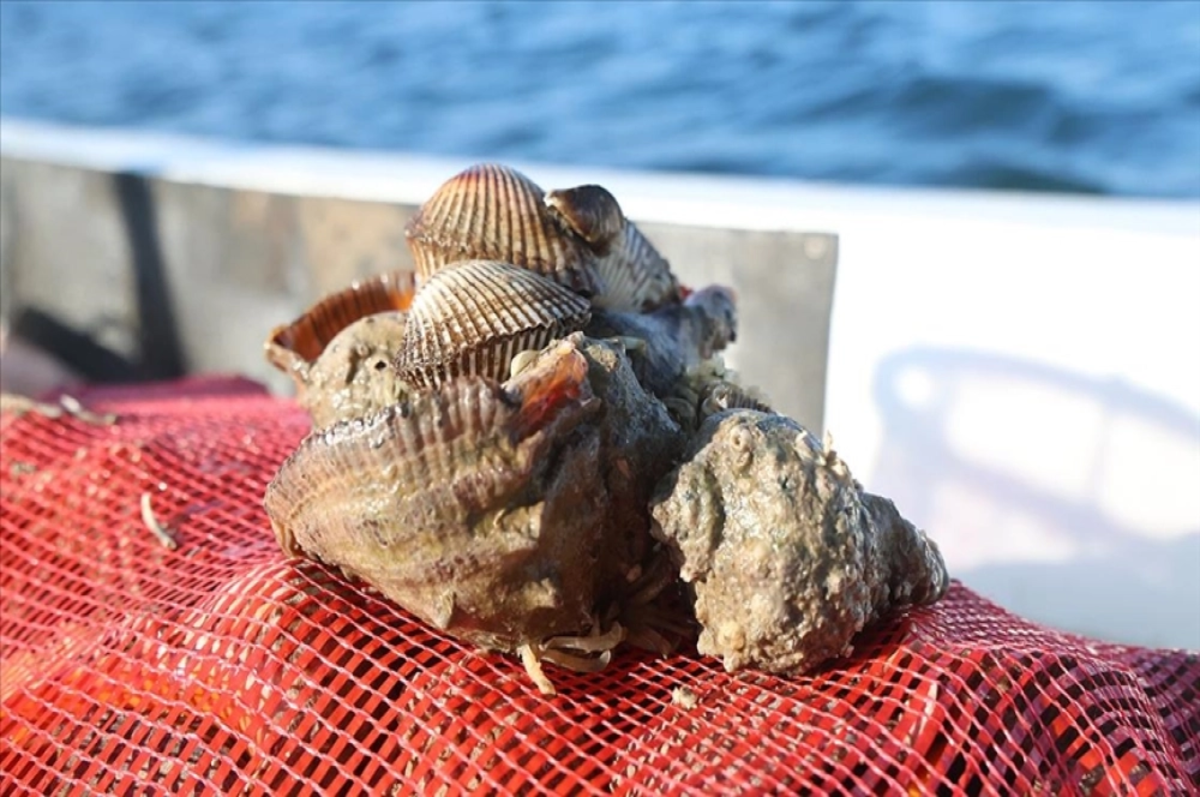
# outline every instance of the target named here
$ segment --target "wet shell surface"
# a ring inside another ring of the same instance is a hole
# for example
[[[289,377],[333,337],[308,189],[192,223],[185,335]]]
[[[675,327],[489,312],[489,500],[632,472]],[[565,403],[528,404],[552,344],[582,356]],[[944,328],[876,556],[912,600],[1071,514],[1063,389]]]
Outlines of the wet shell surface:
[[[595,253],[603,255],[608,253],[626,226],[626,220],[617,200],[607,189],[597,185],[585,185],[572,188],[553,190],[545,194],[544,200],[546,205],[563,220],[564,224],[582,238]]]
[[[410,221],[406,234],[422,283],[447,266],[463,260],[496,260],[526,268],[582,295],[589,296],[598,293],[601,287],[595,271],[594,259],[585,242],[565,229],[557,217],[544,205],[542,189],[526,176],[511,168],[494,164],[479,164],[468,169],[443,184]]]
[[[588,365],[583,356],[568,345],[555,357],[544,357],[507,385],[476,377],[460,379],[362,419],[344,422],[309,436],[283,466],[267,490],[265,505],[280,545],[286,553],[312,556],[368,580],[387,596],[433,625],[485,647],[512,650],[557,635],[589,632],[594,602],[594,550],[604,511],[604,498],[593,489],[598,461],[595,438],[570,434],[598,408],[587,380]]]
[[[618,644],[638,645],[665,655],[682,639],[697,639],[699,652],[723,657],[726,667],[804,673],[847,650],[858,630],[904,606],[938,600],[948,578],[936,546],[900,516],[891,502],[864,492],[839,457],[726,369],[718,353],[737,338],[736,296],[717,285],[693,292],[679,285],[668,266],[604,187],[589,185],[547,193],[512,168],[481,164],[450,179],[417,213],[407,231],[419,275],[382,275],[329,298],[268,338],[267,358],[294,377],[316,428],[282,466],[266,493],[265,506],[281,549],[335,565],[445,632],[482,647],[518,652],[539,689],[552,695],[543,660],[590,672],[604,667]]]
[[[680,301],[680,287],[667,262],[633,223],[626,219],[615,197],[600,185],[586,185],[573,188],[550,191],[545,198],[546,204],[563,219],[565,224],[586,242],[596,256],[596,269],[602,289],[592,300],[597,307],[619,311],[647,312],[664,305]]]
[[[308,370],[307,379],[298,391],[298,401],[310,412],[314,428],[322,429],[338,421],[364,417],[402,400],[411,391],[395,369],[394,357],[403,340],[407,319],[407,313],[395,311],[369,315],[354,322],[338,333]]]
[[[395,271],[356,281],[348,288],[324,298],[291,323],[273,329],[265,343],[266,357],[278,369],[292,376],[301,388],[307,379],[308,370],[335,337],[343,330],[357,320],[374,314],[408,309],[416,291],[415,274],[405,271]]]
[[[950,579],[936,544],[899,514],[892,502],[865,492],[836,453],[787,416],[736,409],[709,417],[692,440],[680,466],[662,480],[652,506],[653,534],[669,547],[681,577],[694,588],[696,617],[703,628],[697,644],[700,653],[722,657],[728,671],[749,667],[783,673],[804,673],[849,650],[854,636],[868,624],[907,606],[933,603],[945,593]]]
[[[513,357],[524,350],[539,350],[552,341],[584,327],[591,315],[588,300],[530,271],[494,261],[467,261],[435,273],[419,292],[410,309],[402,347],[395,363],[402,379],[418,386],[437,385],[457,376],[478,375],[500,380],[508,376]]]

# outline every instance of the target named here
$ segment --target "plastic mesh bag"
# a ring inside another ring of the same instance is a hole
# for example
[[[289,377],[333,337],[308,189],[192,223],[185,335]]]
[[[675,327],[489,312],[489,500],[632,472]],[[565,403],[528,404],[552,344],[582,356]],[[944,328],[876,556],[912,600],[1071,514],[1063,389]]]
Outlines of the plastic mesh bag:
[[[598,675],[553,671],[559,696],[540,696],[516,659],[477,651],[438,634],[367,588],[311,562],[283,558],[260,503],[267,482],[309,428],[304,411],[242,380],[208,380],[94,391],[83,398],[90,408],[119,415],[112,425],[29,414],[0,419],[3,470],[0,474],[0,793],[139,792],[149,786],[171,792],[295,791],[304,785],[332,793],[491,792],[555,793],[814,792],[957,794],[1012,793],[1185,794],[1200,789],[1200,659],[1194,654],[1104,644],[1048,630],[1015,617],[956,583],[942,603],[902,615],[859,636],[854,654],[809,677],[781,678],[754,672],[725,673],[718,662],[686,651],[665,659],[627,649]]]

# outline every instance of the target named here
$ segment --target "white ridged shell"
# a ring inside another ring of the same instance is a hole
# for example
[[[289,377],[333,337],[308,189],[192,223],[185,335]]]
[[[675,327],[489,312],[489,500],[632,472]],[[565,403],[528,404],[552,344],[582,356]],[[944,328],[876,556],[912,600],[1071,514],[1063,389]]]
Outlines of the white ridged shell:
[[[616,199],[609,191],[598,185],[585,185],[567,189],[555,190],[546,194],[545,204],[571,229],[588,244],[596,258],[595,265],[602,291],[592,299],[597,307],[620,311],[645,312],[680,300],[679,285],[667,262],[633,223],[626,219]]]
[[[543,203],[543,190],[525,176],[511,168],[494,164],[479,164],[468,169],[443,184],[410,221],[406,233],[420,279],[426,281],[443,268],[460,261],[482,259],[506,262],[531,270],[583,295],[591,296],[600,289],[594,268],[593,257],[586,244],[563,226]]]
[[[436,385],[456,376],[479,375],[501,380],[508,376],[512,358],[520,351],[541,349],[552,341],[583,328],[591,317],[588,300],[530,271],[495,261],[467,261],[435,273],[419,292],[410,307],[403,345],[396,360],[402,379],[418,386]]]

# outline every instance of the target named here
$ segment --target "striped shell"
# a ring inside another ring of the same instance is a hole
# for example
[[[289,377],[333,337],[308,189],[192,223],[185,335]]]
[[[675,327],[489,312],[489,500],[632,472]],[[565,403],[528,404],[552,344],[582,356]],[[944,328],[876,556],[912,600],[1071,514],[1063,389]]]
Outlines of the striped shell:
[[[586,632],[594,601],[594,546],[604,513],[603,497],[594,495],[599,465],[595,437],[567,445],[568,433],[592,415],[598,403],[591,395],[585,358],[564,341],[558,356],[545,357],[506,386],[478,377],[459,379],[362,419],[340,423],[306,438],[268,487],[265,505],[281,548],[289,555],[306,554],[364,578],[392,599],[431,624],[486,647],[508,649],[555,634]]]
[[[585,241],[596,254],[607,254],[627,223],[617,200],[607,189],[597,185],[582,185],[575,188],[552,190],[545,195],[545,205],[563,219],[564,223]]]
[[[585,185],[574,188],[550,191],[545,198],[546,204],[564,223],[589,245],[596,257],[596,268],[602,291],[593,298],[593,303],[600,308],[622,311],[646,312],[668,303],[677,303],[681,298],[679,285],[666,260],[657,251],[632,222],[626,219],[616,199],[609,191],[598,185]]]
[[[564,228],[557,217],[545,207],[542,189],[522,174],[508,167],[492,164],[482,164],[471,167],[443,184],[410,221],[406,234],[422,283],[446,266],[460,261],[482,259],[512,263],[540,274],[582,295],[591,296],[600,290],[591,254],[584,242]]]
[[[708,384],[701,392],[696,422],[701,423],[709,417],[723,411],[733,409],[747,409],[768,414],[775,414],[759,390],[722,379]]]
[[[438,385],[458,375],[480,375],[499,380],[507,377],[513,356],[522,351],[541,349],[552,341],[582,328],[591,317],[588,300],[530,271],[494,261],[467,261],[435,273],[419,292],[410,309],[404,339],[395,364],[403,380],[418,386]]]
[[[269,362],[280,370],[291,375],[301,389],[307,383],[309,370],[330,342],[343,330],[356,321],[374,314],[408,309],[416,289],[415,276],[410,272],[395,271],[354,282],[349,288],[324,298],[291,323],[277,327],[270,334],[265,344],[265,354]]]

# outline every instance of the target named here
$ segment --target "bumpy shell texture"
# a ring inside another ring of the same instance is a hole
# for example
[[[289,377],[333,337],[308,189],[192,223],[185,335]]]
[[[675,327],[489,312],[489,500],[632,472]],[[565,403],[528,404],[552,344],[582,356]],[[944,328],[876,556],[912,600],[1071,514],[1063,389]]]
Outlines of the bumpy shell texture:
[[[595,530],[600,528],[604,507],[604,492],[593,490],[598,466],[596,438],[571,433],[598,409],[587,381],[587,362],[569,346],[560,356],[544,358],[507,386],[477,377],[457,380],[363,419],[345,422],[309,436],[286,462],[267,490],[266,507],[279,543],[287,553],[310,555],[369,581],[390,598],[432,624],[485,647],[509,650],[558,634],[588,632],[594,609]]]
[[[402,380],[393,363],[397,349],[403,341],[407,318],[404,312],[389,312],[371,315],[357,320],[338,333],[308,370],[307,378],[298,393],[298,401],[310,412],[314,428],[323,429],[339,421],[364,417],[399,402],[411,392],[410,386]]]
[[[583,241],[568,231],[544,205],[542,189],[527,177],[511,168],[494,164],[480,164],[466,170],[444,183],[410,221],[406,233],[422,283],[448,265],[465,260],[494,260],[513,264],[533,271],[584,296],[592,296],[600,290],[592,255]]]
[[[482,647],[517,652],[542,692],[554,693],[541,661],[593,672],[607,665],[614,647],[626,642],[665,654],[684,639],[697,639],[699,652],[722,657],[726,666],[802,674],[849,650],[854,634],[890,612],[939,599],[949,580],[938,549],[886,500],[864,492],[839,457],[726,369],[718,354],[737,337],[736,296],[726,287],[687,291],[605,188],[590,184],[547,193],[508,167],[484,163],[451,178],[419,210],[406,231],[419,273],[380,275],[324,300],[267,339],[267,358],[294,378],[315,426],[269,485],[264,503],[281,549],[339,566],[437,628]]]
[[[348,288],[323,299],[290,324],[279,326],[272,331],[265,344],[267,359],[280,370],[293,376],[299,387],[303,387],[309,367],[316,361],[329,343],[343,330],[356,321],[373,314],[405,310],[410,306],[416,291],[416,280],[411,272],[396,271],[371,277],[354,283]]]
[[[590,318],[590,306],[584,298],[530,271],[494,261],[467,261],[439,271],[423,286],[412,305],[396,365],[402,378],[418,386],[438,385],[458,375],[480,375],[499,380],[508,376],[513,355],[526,350],[539,350],[552,341],[583,327]]]
[[[890,501],[863,492],[835,452],[827,450],[796,422],[781,415],[733,409],[710,417],[701,427],[679,467],[661,483],[652,509],[655,536],[670,547],[682,578],[694,586],[696,615],[702,627],[698,651],[723,658],[727,670],[754,667],[776,672],[803,673],[849,650],[853,636],[868,624],[902,607],[938,600],[949,586],[946,569],[936,545],[900,515]]]
[[[311,414],[315,428],[323,428],[339,420],[360,417],[397,401],[407,393],[407,387],[394,368],[393,361],[402,341],[406,320],[404,310],[410,306],[416,291],[415,276],[410,272],[391,272],[356,282],[346,289],[323,299],[294,321],[273,330],[264,345],[268,361],[291,377],[296,386],[298,400]]]

